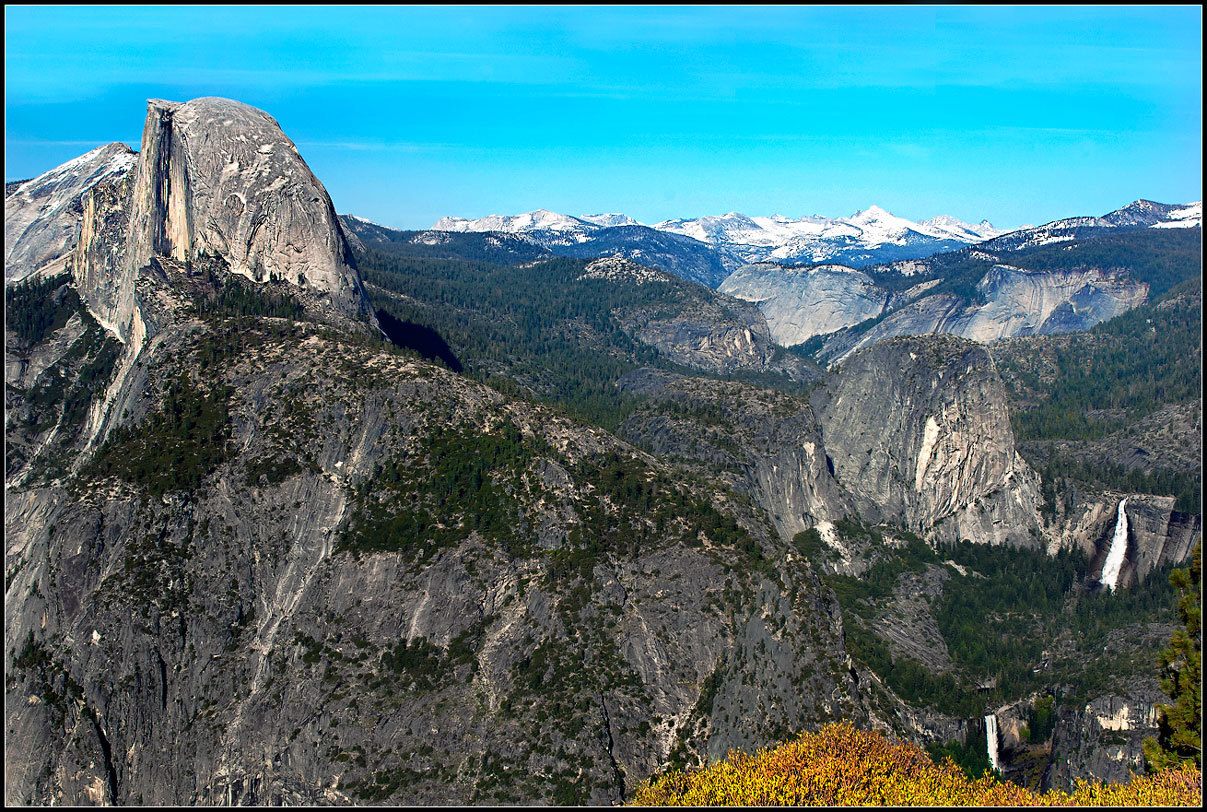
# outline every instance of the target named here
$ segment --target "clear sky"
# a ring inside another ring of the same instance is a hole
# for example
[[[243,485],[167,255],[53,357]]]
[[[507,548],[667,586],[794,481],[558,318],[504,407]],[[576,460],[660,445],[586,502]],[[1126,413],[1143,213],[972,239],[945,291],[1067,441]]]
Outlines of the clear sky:
[[[277,119],[330,193],[338,210],[399,228],[426,228],[443,215],[476,217],[545,208],[569,214],[624,212],[643,222],[726,213],[844,216],[873,204],[915,220],[942,214],[1009,227],[1113,210],[1139,197],[1173,203],[1202,199],[1202,12],[1200,7],[520,7],[79,8],[5,7],[5,180],[29,178],[104,142],[123,141],[137,149],[148,98],[230,97],[264,109]]]

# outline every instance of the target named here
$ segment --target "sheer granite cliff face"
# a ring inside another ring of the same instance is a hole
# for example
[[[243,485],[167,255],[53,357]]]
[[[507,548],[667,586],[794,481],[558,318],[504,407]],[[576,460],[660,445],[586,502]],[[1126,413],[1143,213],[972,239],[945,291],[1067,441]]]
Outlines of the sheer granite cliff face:
[[[67,260],[79,239],[83,224],[88,218],[85,212],[85,199],[89,190],[100,184],[120,181],[133,173],[138,156],[124,144],[112,143],[95,149],[18,186],[5,198],[5,283],[17,282],[38,273],[55,274],[66,270]]]
[[[232,271],[259,282],[275,277],[316,294],[332,311],[356,320],[370,320],[372,313],[328,194],[272,117],[250,106],[227,99],[209,97],[184,103],[150,100],[132,205],[128,263],[135,269],[145,266],[152,256],[166,256],[186,262],[211,254],[224,258]]]
[[[99,148],[19,186],[6,197],[6,284],[11,284],[37,273],[48,276],[68,270],[88,313],[124,345],[106,393],[91,404],[78,459],[83,460],[106,435],[113,422],[115,404],[128,396],[144,345],[154,337],[158,324],[145,318],[138,288],[151,277],[166,281],[222,268],[260,282],[277,281],[288,286],[301,306],[330,324],[375,333],[376,321],[328,195],[274,120],[262,111],[228,99],[204,98],[181,104],[151,99],[139,154],[118,143]],[[165,275],[165,262],[181,272]]]
[[[136,281],[156,256],[191,263],[206,258],[222,260],[232,271],[259,282],[277,279],[296,287],[303,301],[333,319],[373,324],[373,314],[328,195],[273,118],[255,108],[227,99],[203,98],[184,103],[150,100],[139,154],[117,143],[95,150],[19,187],[6,201],[6,281],[16,281],[39,271],[71,270],[81,294],[93,315],[125,343],[140,330],[134,293]]]
[[[808,268],[786,268],[770,264],[742,266],[722,282],[719,291],[756,304],[766,318],[773,339],[781,345],[790,346],[802,343],[814,336],[834,332],[879,315],[884,310],[888,296],[886,291],[878,287],[866,273],[840,265],[825,265]]]
[[[888,340],[852,356],[815,392],[813,400],[827,454],[832,458],[836,478],[858,502],[861,515],[899,523],[915,531],[932,531],[945,540],[969,538],[994,544],[1037,545],[1040,541],[1038,479],[1015,450],[1004,389],[986,350],[966,340],[945,336]]]
[[[807,401],[747,384],[686,377],[652,369],[640,369],[626,375],[617,384],[624,392],[645,397],[645,403],[627,420],[621,435],[660,456],[694,466],[715,480],[754,499],[772,521],[784,542],[790,542],[796,534],[821,522],[830,522],[855,512],[854,503],[833,476],[817,420]]]
[[[1125,588],[1140,584],[1154,571],[1168,566],[1185,564],[1190,558],[1196,541],[1202,533],[1202,516],[1174,510],[1175,498],[1144,494],[1074,491],[1068,505],[1057,503],[1054,525],[1057,533],[1050,545],[1051,549],[1074,548],[1084,551],[1091,559],[1090,571],[1096,578],[1100,575],[1113,540],[1118,518],[1118,504],[1126,498],[1125,512],[1128,520],[1126,553],[1118,579],[1118,587]]]
[[[785,346],[800,344],[817,335],[826,337],[817,356],[829,363],[839,363],[855,351],[892,337],[934,334],[950,334],[982,342],[1017,336],[1063,333],[1086,329],[1140,305],[1148,299],[1149,285],[1131,280],[1124,273],[1093,268],[1033,271],[1002,264],[991,266],[977,284],[978,302],[950,293],[925,294],[939,279],[891,294],[865,273],[838,264],[798,269],[765,264],[744,266],[721,283],[719,291],[758,304],[776,341]],[[882,315],[882,320],[861,328],[856,325]]]

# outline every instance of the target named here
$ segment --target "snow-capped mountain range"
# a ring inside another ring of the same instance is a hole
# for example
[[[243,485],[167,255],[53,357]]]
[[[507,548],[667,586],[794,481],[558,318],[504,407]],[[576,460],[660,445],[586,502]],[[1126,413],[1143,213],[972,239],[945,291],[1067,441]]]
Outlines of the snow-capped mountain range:
[[[896,216],[875,205],[842,219],[811,215],[795,219],[779,215],[753,218],[735,211],[724,215],[670,220],[646,226],[658,231],[687,237],[714,247],[732,267],[749,262],[811,263],[837,261],[853,265],[920,257],[990,239],[1003,233],[986,221],[973,225],[943,214],[920,223]],[[622,226],[645,226],[627,215],[611,213],[576,217],[543,210],[517,215],[493,215],[478,219],[443,217],[432,228],[437,231],[498,231],[527,234],[544,243],[586,242],[598,229]]]
[[[943,215],[918,223],[896,216],[877,206],[872,206],[846,218],[811,216],[793,219],[780,215],[768,217],[750,217],[736,212],[717,217],[703,217],[692,220],[672,220],[653,225],[657,229],[690,236],[708,243],[727,246],[742,253],[769,254],[768,259],[792,260],[812,254],[812,261],[827,261],[832,256],[830,246],[856,244],[872,250],[885,245],[907,245],[932,240],[951,240],[963,243],[979,242],[1003,234],[986,221],[976,225],[967,224],[953,217]]]
[[[1035,227],[1026,226],[985,243],[988,250],[1017,250],[1029,247],[1073,240],[1088,230],[1126,228],[1157,228],[1161,229],[1201,227],[1202,215],[1202,201],[1182,204],[1163,204],[1144,199],[1138,199],[1128,205],[1099,217],[1089,216],[1066,218]]]

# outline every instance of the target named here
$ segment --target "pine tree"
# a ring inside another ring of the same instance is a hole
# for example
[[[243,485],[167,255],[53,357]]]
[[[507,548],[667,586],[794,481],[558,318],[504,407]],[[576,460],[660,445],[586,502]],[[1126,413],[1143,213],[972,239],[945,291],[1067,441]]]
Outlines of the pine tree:
[[[1178,613],[1184,627],[1173,632],[1169,646],[1160,657],[1162,690],[1173,700],[1173,705],[1158,705],[1159,737],[1145,740],[1143,747],[1148,769],[1154,772],[1190,759],[1201,765],[1201,540],[1194,552],[1190,569],[1177,569],[1170,575],[1170,582],[1179,592]]]

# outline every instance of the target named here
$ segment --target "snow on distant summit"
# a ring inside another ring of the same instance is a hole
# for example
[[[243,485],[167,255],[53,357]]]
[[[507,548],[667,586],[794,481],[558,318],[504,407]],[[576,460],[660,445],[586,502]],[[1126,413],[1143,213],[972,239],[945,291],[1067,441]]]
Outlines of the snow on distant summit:
[[[1144,199],[1139,199],[1123,207],[1101,216],[1085,216],[1061,219],[1036,227],[1023,227],[994,239],[985,246],[990,250],[1016,250],[1032,246],[1071,241],[1089,229],[1186,228],[1201,227],[1202,213],[1202,201],[1178,204],[1164,204]]]
[[[1150,225],[1153,228],[1188,228],[1201,226],[1202,212],[1202,201],[1197,201],[1185,205],[1185,207],[1173,209],[1165,215],[1170,219]]]
[[[602,227],[634,226],[643,224],[632,218],[626,215],[618,213],[604,213],[606,214],[584,215],[577,219],[583,220]]]
[[[751,217],[734,212],[718,217],[708,216],[690,220],[668,220],[653,226],[661,230],[682,234],[714,245],[747,262],[815,263],[833,261],[863,264],[888,259],[920,257],[935,251],[961,247],[1003,234],[986,221],[974,226],[944,214],[920,223],[896,216],[874,204],[846,218],[829,218],[816,215],[793,219],[778,214],[771,217]]]
[[[491,215],[477,219],[468,219],[456,217],[444,217],[437,221],[432,230],[442,231],[469,232],[498,231],[508,233],[522,233],[534,231],[575,232],[589,232],[601,226],[583,219],[540,209],[526,213],[517,215]]]
[[[749,262],[771,261],[789,264],[807,264],[836,261],[858,266],[884,261],[925,257],[938,251],[955,249],[1003,234],[986,221],[973,225],[944,214],[920,223],[901,218],[873,204],[847,218],[831,218],[813,215],[794,219],[778,214],[767,217],[751,217],[738,212],[687,219],[666,220],[651,226],[655,230],[692,239],[713,247],[731,268]],[[640,226],[639,222],[624,214],[600,214],[575,217],[542,210],[516,215],[493,215],[478,219],[442,217],[432,229],[447,231],[501,231],[513,233],[543,232],[545,237],[583,242],[600,229],[621,226]]]
[[[125,144],[116,142],[98,147],[13,188],[6,184],[5,216],[5,283],[18,281],[39,272],[57,273],[66,267],[71,247],[78,241],[83,217],[82,197],[88,190],[101,183],[114,180],[131,172],[137,164],[137,154]]]

